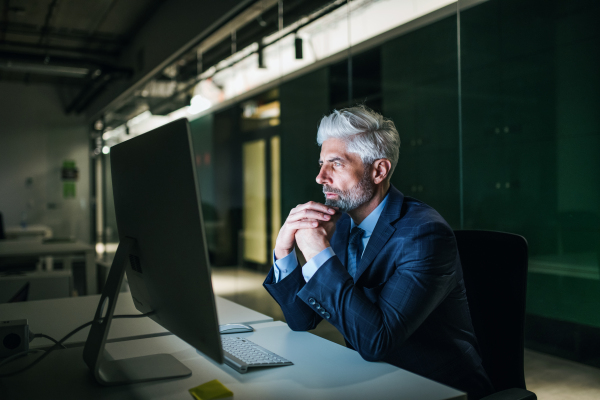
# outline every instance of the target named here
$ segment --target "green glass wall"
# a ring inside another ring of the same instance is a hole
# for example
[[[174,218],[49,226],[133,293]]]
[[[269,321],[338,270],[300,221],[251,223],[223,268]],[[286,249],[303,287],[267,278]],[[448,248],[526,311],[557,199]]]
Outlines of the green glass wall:
[[[383,114],[394,121],[401,138],[400,158],[391,182],[406,195],[419,198],[438,210],[453,227],[460,228],[459,141],[458,87],[457,46],[457,19],[455,14],[382,44],[381,49]]]
[[[416,197],[437,209],[455,229],[481,229],[513,232],[524,236],[529,244],[529,262],[526,345],[598,366],[600,360],[600,260],[600,23],[600,2],[588,0],[518,0],[460,1],[452,13],[448,9],[376,44],[351,50],[343,59],[337,57],[291,80],[283,79],[275,87],[251,98],[258,103],[279,100],[281,112],[279,125],[246,130],[242,123],[243,106],[249,97],[191,123],[205,216],[210,226],[208,237],[213,266],[235,265],[241,262],[239,236],[243,223],[242,143],[280,136],[281,149],[281,221],[298,203],[323,200],[321,189],[315,182],[319,149],[315,142],[318,121],[332,110],[361,102],[394,120],[401,137],[400,161],[391,182],[408,196]],[[267,208],[271,211],[270,152],[268,145],[265,154],[267,170]],[[266,266],[250,266],[263,270]]]
[[[600,278],[599,274],[600,226],[600,156],[600,83],[599,30],[600,3],[591,1],[520,1],[492,0],[462,11],[460,17],[461,31],[462,119],[464,187],[464,222],[466,228],[499,230],[521,234],[529,241],[529,262],[526,339],[529,346],[597,365],[600,321]]]

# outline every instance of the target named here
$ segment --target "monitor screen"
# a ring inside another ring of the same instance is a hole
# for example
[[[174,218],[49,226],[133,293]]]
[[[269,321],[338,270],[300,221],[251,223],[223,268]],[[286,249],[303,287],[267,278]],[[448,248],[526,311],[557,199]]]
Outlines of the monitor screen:
[[[171,332],[217,362],[223,363],[223,356],[201,210],[201,203],[188,120],[180,119],[112,147],[110,154],[115,211],[120,242],[101,301],[116,302],[116,285],[120,286],[125,269],[135,307],[143,313],[152,312],[151,318]],[[97,323],[90,332],[83,357],[90,366],[96,365],[98,380],[107,384],[137,381],[126,377],[112,380],[102,378],[110,373],[99,367],[104,345],[90,343],[94,341],[99,343],[106,334]],[[108,311],[115,311],[113,303]],[[113,370],[124,369],[116,365]]]

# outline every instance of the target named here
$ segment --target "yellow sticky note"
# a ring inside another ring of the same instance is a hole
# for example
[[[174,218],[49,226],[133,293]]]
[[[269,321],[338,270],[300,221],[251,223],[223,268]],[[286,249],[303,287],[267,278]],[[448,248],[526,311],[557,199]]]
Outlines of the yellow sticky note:
[[[233,393],[220,382],[217,380],[213,380],[188,390],[190,393],[196,400],[208,400],[218,399],[233,398]]]

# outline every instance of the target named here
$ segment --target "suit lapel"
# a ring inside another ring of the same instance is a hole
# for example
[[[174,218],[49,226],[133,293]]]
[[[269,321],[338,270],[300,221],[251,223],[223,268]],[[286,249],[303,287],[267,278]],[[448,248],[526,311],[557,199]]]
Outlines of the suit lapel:
[[[393,186],[391,186],[389,192],[389,197],[384,209],[381,214],[367,245],[357,269],[354,279],[356,283],[362,274],[373,261],[375,257],[379,254],[384,246],[389,240],[396,229],[392,224],[400,217],[401,209],[404,197],[402,193]],[[346,233],[346,243],[348,239]]]
[[[342,218],[338,223],[335,234],[332,240],[331,246],[334,252],[343,265],[346,266],[347,258],[347,249],[349,237],[350,225],[350,218],[346,213],[340,218]]]

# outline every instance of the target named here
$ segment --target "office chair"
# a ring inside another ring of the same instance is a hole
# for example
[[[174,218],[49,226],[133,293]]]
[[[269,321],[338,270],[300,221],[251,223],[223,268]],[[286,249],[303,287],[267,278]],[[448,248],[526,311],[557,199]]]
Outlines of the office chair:
[[[3,217],[1,211],[0,213],[0,240],[2,240],[6,239],[6,237],[4,227]]]
[[[24,286],[15,293],[8,301],[8,303],[24,302],[28,300],[29,290],[30,284],[28,281]]]
[[[23,257],[2,257],[0,260],[0,273],[9,271],[20,270],[34,270],[39,259],[38,257],[32,257],[24,259]],[[5,240],[6,238],[3,217],[2,213],[0,211],[0,240]]]
[[[471,230],[457,230],[455,234],[462,266],[466,291],[474,329],[477,337],[484,367],[497,393],[485,397],[485,400],[537,400],[536,394],[526,390],[524,374],[524,328],[528,257],[528,248],[526,239],[518,235],[500,232]]]

